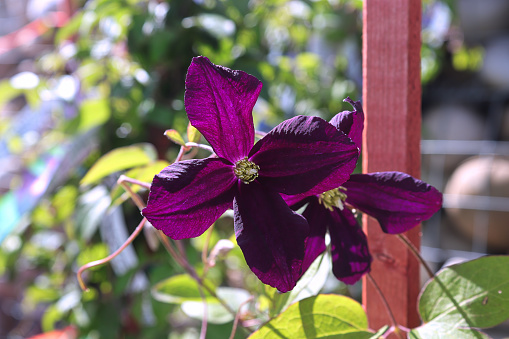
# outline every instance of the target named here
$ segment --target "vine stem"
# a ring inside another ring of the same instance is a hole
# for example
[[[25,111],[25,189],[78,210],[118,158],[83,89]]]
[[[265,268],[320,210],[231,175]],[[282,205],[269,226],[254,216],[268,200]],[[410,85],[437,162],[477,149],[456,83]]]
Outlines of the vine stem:
[[[122,244],[123,245],[114,252],[108,256],[102,259],[90,262],[84,265],[79,268],[77,273],[77,277],[79,284],[83,291],[88,291],[88,288],[84,282],[82,275],[84,271],[92,267],[102,265],[112,260],[118,255],[139,235],[143,228],[146,221],[148,221],[144,217],[131,235],[130,234],[129,238]]]
[[[404,339],[404,337],[402,333],[391,309],[383,293],[379,287],[375,280],[370,273],[367,273],[367,276],[370,281],[373,285],[375,289],[378,293],[385,307],[393,325],[394,331],[399,338]]]
[[[210,287],[205,284],[203,279],[200,278],[192,266],[188,262],[185,258],[182,258],[178,253],[178,249],[174,248],[171,242],[165,234],[160,231],[157,233],[164,247],[183,269],[198,283],[199,287],[203,288],[208,293],[220,303],[228,312],[234,316],[236,316],[236,312],[221,298]],[[243,329],[249,333],[253,332],[243,326]]]
[[[202,278],[204,279],[210,267],[210,264],[208,256],[208,251],[214,226],[216,224],[212,224],[208,231],[207,237],[202,250],[202,261],[204,264],[203,272],[202,274]]]
[[[434,276],[434,274],[432,270],[421,255],[420,255],[419,251],[404,234],[397,234],[397,236],[406,246],[413,254],[426,270],[430,278]]]
[[[184,249],[181,242],[176,242],[176,249],[168,238],[160,229],[156,234],[165,248],[179,265],[198,283],[199,291],[204,303],[204,317],[200,334],[200,338],[205,338],[207,329],[207,308],[205,296],[202,289],[206,290],[210,295],[214,298],[230,313],[235,317],[238,316],[236,312],[221,298],[212,289],[207,286],[187,260]],[[117,181],[128,193],[135,204],[141,210],[146,206],[139,195],[135,193],[127,183],[136,184],[149,189],[151,184],[146,183],[121,175]],[[181,147],[175,162],[181,161],[187,151],[194,147],[203,148],[213,152],[212,148],[206,145],[191,143]],[[141,231],[146,220],[144,217],[143,220],[127,241],[113,254],[118,255]],[[81,273],[86,269],[96,262],[91,262],[78,270],[78,278],[80,285],[85,290],[85,286],[81,278]],[[111,260],[114,256],[110,258],[112,255],[98,261],[103,263]],[[252,333],[250,329],[242,327],[245,332]],[[206,241],[210,241],[210,237]]]
[[[143,182],[133,178],[128,177],[124,175],[121,175],[117,181],[117,183],[122,185],[122,183],[127,182],[138,185],[147,189],[150,189],[151,185],[150,183]],[[124,185],[123,187],[125,187]]]
[[[206,339],[207,328],[208,322],[208,308],[206,298],[201,286],[200,285],[198,289],[202,299],[203,307],[203,311],[202,324],[200,334],[200,339]]]
[[[187,147],[195,147],[199,148],[204,149],[212,153],[214,153],[214,151],[212,147],[207,145],[195,143],[193,142],[188,142],[184,145]]]
[[[135,193],[132,189],[127,183],[128,182],[132,183],[137,184],[143,187],[150,188],[150,184],[148,184],[148,187],[143,185],[147,183],[144,183],[135,179],[130,178],[124,175],[121,175],[117,181],[117,184],[121,185],[128,193],[133,201],[136,205],[140,211],[144,208],[145,208],[145,205],[143,201],[139,195]]]
[[[231,334],[229,338],[230,339],[234,339],[236,331],[238,324],[240,318],[241,312],[242,307],[252,301],[255,298],[252,296],[250,296],[247,300],[240,304],[239,308],[235,317],[233,325]]]

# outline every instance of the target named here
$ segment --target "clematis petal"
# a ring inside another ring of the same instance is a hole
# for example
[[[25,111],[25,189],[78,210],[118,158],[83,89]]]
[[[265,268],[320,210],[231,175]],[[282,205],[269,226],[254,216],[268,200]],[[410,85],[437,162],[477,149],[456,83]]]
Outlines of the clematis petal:
[[[304,256],[304,241],[309,231],[309,227],[304,217],[293,212],[286,204],[277,192],[268,190],[255,181],[248,184],[239,183],[233,206],[235,218],[234,223],[237,242],[243,252],[247,263],[255,275],[264,283],[276,288],[281,292],[290,291],[295,285],[302,272],[302,264]]]
[[[349,209],[345,209],[341,210],[334,208],[333,212],[329,212],[329,217],[332,219],[329,225],[329,233],[331,237],[332,270],[334,275],[340,280],[347,284],[355,284],[364,274],[369,272],[372,259],[369,250],[366,236],[358,224],[356,219]]]
[[[167,167],[154,177],[150,190],[147,206],[141,213],[157,228],[173,239],[193,238],[200,235],[229,208],[231,208],[237,181],[233,172],[231,165],[226,165],[222,160],[215,158],[190,160],[175,163]]]
[[[186,79],[185,106],[191,124],[199,130],[211,145],[218,156],[226,159],[233,163],[247,156],[254,143],[254,130],[252,114],[252,110],[256,102],[263,84],[255,77],[244,72],[229,69],[225,67],[212,64],[207,57],[195,57],[189,67]]]
[[[285,121],[277,126],[255,145],[250,153],[251,160],[260,167],[258,181],[263,184],[281,193],[292,195],[304,193],[308,195],[319,194],[339,186],[347,180],[355,167],[358,156],[358,149],[348,137],[321,118],[305,116],[298,116]]]
[[[326,250],[325,236],[330,219],[328,216],[328,212],[318,201],[317,197],[310,197],[305,201],[309,202],[302,214],[305,217],[309,224],[310,229],[309,234],[305,241],[305,254],[302,267],[302,274],[306,271],[316,258]]]
[[[428,219],[442,207],[442,194],[432,186],[405,173],[397,172],[378,172],[367,174],[358,174],[352,175],[349,181],[343,185],[347,190],[347,197],[346,202],[377,219],[384,232],[394,234],[405,232],[423,221]]]
[[[339,113],[332,118],[330,122],[331,124],[344,133],[349,136],[359,149],[359,153],[362,149],[362,136],[364,125],[364,115],[362,106],[359,100],[354,102],[348,97],[343,101],[350,103],[354,107],[354,111],[344,111]]]

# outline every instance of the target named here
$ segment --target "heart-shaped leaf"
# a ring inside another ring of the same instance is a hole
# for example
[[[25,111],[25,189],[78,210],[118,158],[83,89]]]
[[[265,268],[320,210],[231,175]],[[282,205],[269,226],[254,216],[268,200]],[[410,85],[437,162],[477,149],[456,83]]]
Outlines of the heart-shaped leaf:
[[[354,300],[344,296],[336,295],[325,295],[323,294],[302,300],[292,305],[284,312],[270,321],[249,337],[250,339],[285,338],[300,339],[323,338],[341,338],[356,339],[371,338],[374,333],[368,331],[366,314],[363,310],[361,305]]]

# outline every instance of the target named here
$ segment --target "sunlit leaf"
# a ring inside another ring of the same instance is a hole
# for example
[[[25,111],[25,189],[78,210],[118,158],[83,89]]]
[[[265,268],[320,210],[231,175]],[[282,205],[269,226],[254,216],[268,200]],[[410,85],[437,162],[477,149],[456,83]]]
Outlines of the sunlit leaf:
[[[164,160],[159,160],[144,166],[134,168],[126,172],[124,176],[143,182],[150,183],[153,179],[155,175],[170,164],[170,163]],[[123,188],[119,185],[112,190],[111,194],[111,198],[114,206],[118,205],[130,198]],[[143,187],[133,184],[132,186],[130,183],[132,191],[136,193],[140,191]]]
[[[107,99],[91,99],[82,102],[80,106],[80,120],[78,128],[78,132],[83,132],[88,130],[92,128],[103,124],[109,119],[110,115],[110,108]]]
[[[316,295],[320,292],[324,285],[331,269],[331,262],[329,254],[325,253],[324,255],[320,255],[311,265],[303,276],[299,280],[297,284],[291,292],[289,292],[289,299],[283,307],[282,310],[286,309],[290,304],[308,297]]]
[[[509,256],[487,256],[478,259],[447,267],[440,271],[425,287],[420,297],[419,304],[419,311],[423,320],[426,324],[412,331],[415,338],[441,338],[445,335],[459,335],[463,338],[485,338],[483,334],[472,328],[486,328],[496,326],[509,318],[509,260]]]
[[[21,94],[24,92],[20,89],[13,88],[9,81],[7,80],[2,80],[4,81],[0,81],[0,107],[4,105],[5,103]]]
[[[177,275],[164,280],[154,285],[152,289],[152,296],[157,300],[161,302],[179,304],[188,301],[202,301],[202,298],[199,287],[196,281],[187,274],[180,274],[182,275]],[[205,289],[201,289],[203,294],[208,301],[216,300]],[[216,288],[208,281],[204,281],[210,289],[214,290]]]
[[[451,322],[461,322],[472,327],[485,328],[497,325],[509,318],[509,256],[488,256],[478,259],[447,267],[442,270],[425,286],[419,301],[419,311],[424,322],[435,320],[446,319]]]
[[[382,336],[388,331],[390,327],[389,325],[386,325],[382,327],[369,339],[374,339],[383,338]]]
[[[165,131],[165,136],[175,143],[181,146],[185,146],[185,142],[183,138],[178,131],[177,131],[173,129],[170,129]]]
[[[408,334],[408,338],[413,339],[437,339],[450,338],[473,339],[486,339],[491,338],[484,333],[483,333],[475,329],[467,329],[458,327],[453,323],[445,323],[437,321],[432,321],[414,329]]]
[[[216,292],[219,298],[225,301],[232,311],[237,312],[242,305],[244,310],[247,309],[247,305],[243,305],[250,298],[250,294],[245,290],[237,288],[219,287]],[[209,323],[220,324],[228,323],[234,319],[234,315],[223,306],[215,300],[207,302],[206,318]],[[185,313],[192,318],[202,320],[205,314],[204,310],[205,306],[203,301],[185,301],[181,306],[184,313]]]
[[[55,330],[55,324],[59,321],[64,317],[64,313],[59,310],[55,305],[50,305],[46,310],[43,315],[41,320],[41,324],[43,331],[47,332]],[[51,338],[59,338],[59,336],[55,336],[56,333],[44,333],[37,337],[42,339],[42,338],[46,339]],[[62,332],[58,335],[62,336]]]
[[[295,339],[328,338],[341,338],[356,339],[371,338],[374,334],[368,331],[366,314],[359,303],[347,297],[338,295],[317,295],[300,301],[292,305],[284,312],[270,321],[249,337],[250,339],[289,338]]]
[[[187,129],[187,137],[189,142],[193,142],[197,143],[199,142],[201,137],[201,133],[193,126],[189,123]]]
[[[83,16],[83,12],[79,11],[77,11],[77,12],[70,20],[66,25],[57,30],[55,37],[55,42],[58,46],[59,45],[64,41],[68,39],[73,35],[76,34],[81,24],[81,21]]]
[[[78,266],[82,266],[90,262],[101,259],[105,258],[109,254],[109,250],[107,245],[103,243],[99,243],[94,245],[84,248],[80,253],[77,259]],[[93,267],[89,270],[99,269],[99,267]]]
[[[156,152],[154,148],[151,144],[139,144],[135,145],[115,149],[107,153],[98,160],[92,167],[81,181],[80,185],[87,185],[95,183],[104,177],[118,171],[125,170],[133,167],[146,165],[152,162],[156,157]]]

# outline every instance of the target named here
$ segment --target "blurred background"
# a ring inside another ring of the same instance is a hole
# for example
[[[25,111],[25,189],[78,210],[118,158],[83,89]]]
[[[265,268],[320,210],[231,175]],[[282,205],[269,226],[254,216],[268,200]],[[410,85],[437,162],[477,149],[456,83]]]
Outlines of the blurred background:
[[[147,231],[110,264],[86,273],[91,292],[82,293],[76,281],[76,271],[82,264],[104,257],[119,247],[142,219],[137,208],[116,183],[120,173],[150,183],[152,176],[175,159],[180,148],[163,134],[169,128],[184,135],[188,124],[183,102],[185,74],[193,56],[204,55],[217,64],[246,71],[258,77],[265,85],[254,111],[256,129],[266,132],[284,119],[300,114],[320,116],[327,119],[350,106],[341,101],[347,96],[362,100],[361,38],[362,24],[362,0],[248,0],[0,0],[0,338],[19,339],[57,330],[67,338],[198,338],[201,314],[188,304],[167,299],[169,285],[189,282],[174,282],[182,271]],[[434,268],[487,254],[507,254],[509,250],[509,17],[508,0],[424,0],[423,5],[422,36],[422,179],[444,192],[444,209],[423,225],[422,254]],[[206,273],[218,285],[229,286],[242,301],[252,293],[270,298],[271,293],[251,276],[239,248],[235,248]],[[203,236],[186,242],[186,252],[192,265],[203,270],[200,253],[214,247],[220,239],[233,239],[232,217],[226,214]],[[217,318],[208,327],[209,338],[228,338],[234,318]],[[333,279],[323,279],[318,288],[359,298],[360,285],[348,288]],[[246,312],[266,312],[262,298]],[[100,170],[84,176],[98,159],[105,159]],[[503,326],[491,334],[505,333]]]

